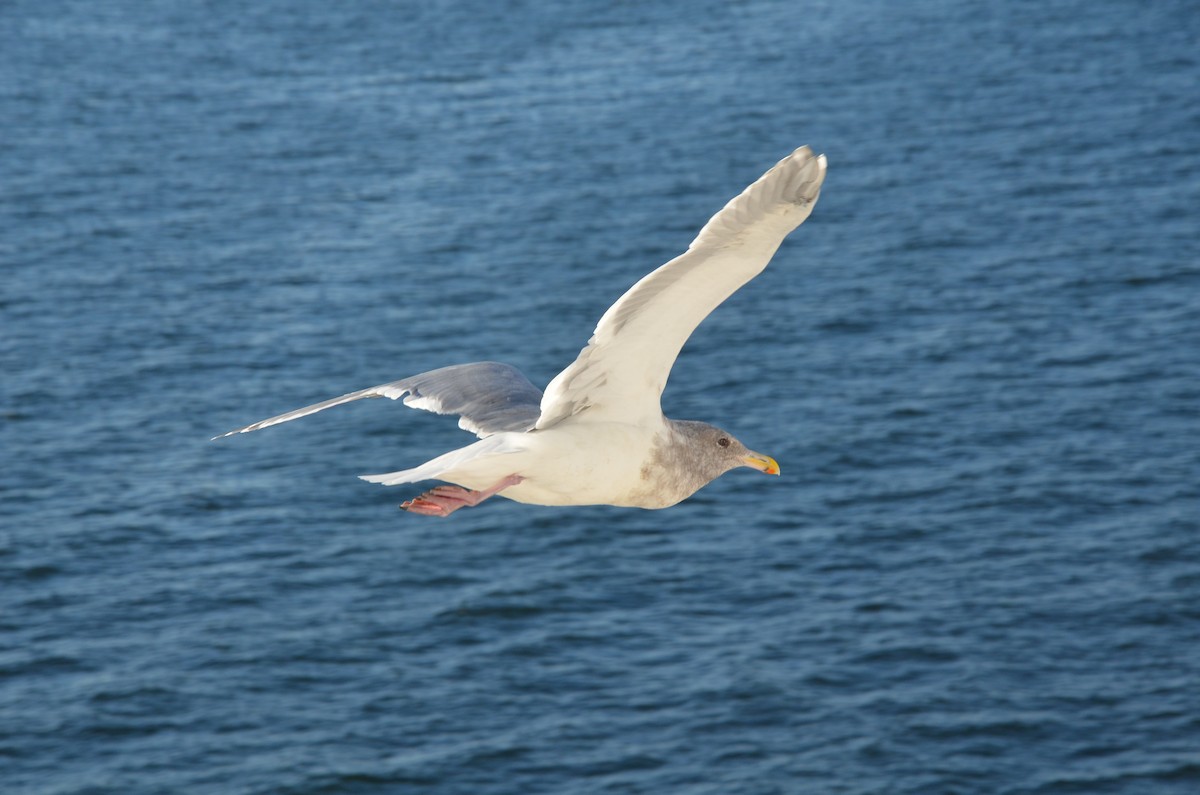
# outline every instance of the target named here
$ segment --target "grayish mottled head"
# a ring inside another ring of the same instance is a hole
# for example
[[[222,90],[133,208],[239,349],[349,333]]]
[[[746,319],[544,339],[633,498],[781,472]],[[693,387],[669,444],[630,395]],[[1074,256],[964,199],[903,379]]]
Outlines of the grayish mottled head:
[[[644,497],[645,507],[665,507],[681,501],[729,470],[739,467],[750,467],[768,474],[779,474],[778,464],[770,457],[751,451],[729,433],[719,428],[703,422],[668,420],[670,430],[655,450],[651,460],[643,471],[643,478],[649,487]]]

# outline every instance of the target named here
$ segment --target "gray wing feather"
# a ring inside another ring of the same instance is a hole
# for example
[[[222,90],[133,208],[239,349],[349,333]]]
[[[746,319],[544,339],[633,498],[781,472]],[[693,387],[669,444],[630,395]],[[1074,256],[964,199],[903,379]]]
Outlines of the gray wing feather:
[[[342,404],[365,398],[386,397],[394,400],[401,398],[406,405],[440,414],[460,415],[459,426],[482,437],[505,431],[526,431],[532,428],[538,419],[542,394],[516,367],[496,362],[478,362],[441,368],[407,378],[354,392],[269,418],[221,435],[215,439],[256,430],[296,419]]]

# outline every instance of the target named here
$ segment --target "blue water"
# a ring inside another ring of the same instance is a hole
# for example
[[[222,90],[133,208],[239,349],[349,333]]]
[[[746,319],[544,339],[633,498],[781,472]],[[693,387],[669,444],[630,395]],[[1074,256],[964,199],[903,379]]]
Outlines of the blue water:
[[[784,2],[340,3],[15,0],[0,5],[0,785],[3,793],[959,793],[1196,793],[1200,788],[1200,22],[1194,2]],[[486,358],[512,362],[542,385],[573,358],[604,309],[634,280],[682,250],[709,215],[787,152],[806,142],[830,158],[822,201],[762,276],[714,313],[683,352],[664,399],[668,415],[717,422],[782,463],[781,479],[734,471],[669,511],[528,507],[498,499],[439,521],[395,510],[416,489],[372,487],[354,475],[404,468],[470,440],[448,420],[373,400],[217,444],[208,437],[293,407],[443,365]]]

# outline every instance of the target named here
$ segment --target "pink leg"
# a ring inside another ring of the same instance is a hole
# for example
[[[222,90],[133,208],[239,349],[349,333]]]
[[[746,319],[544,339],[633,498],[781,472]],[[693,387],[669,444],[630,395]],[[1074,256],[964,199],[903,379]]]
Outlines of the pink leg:
[[[448,485],[440,485],[402,504],[401,508],[410,512],[424,515],[445,517],[462,507],[473,507],[506,488],[519,484],[525,479],[521,476],[513,474],[506,477],[487,489],[479,491]]]

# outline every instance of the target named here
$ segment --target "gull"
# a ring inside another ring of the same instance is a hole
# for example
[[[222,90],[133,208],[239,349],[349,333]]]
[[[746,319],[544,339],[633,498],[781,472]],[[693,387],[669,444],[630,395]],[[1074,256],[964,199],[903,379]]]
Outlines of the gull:
[[[780,469],[774,458],[750,450],[725,430],[703,422],[668,419],[659,401],[678,353],[699,323],[729,296],[764,270],[783,240],[811,214],[826,173],[826,159],[806,146],[795,150],[729,202],[707,222],[685,252],[639,280],[604,313],[582,352],[541,391],[515,367],[497,362],[477,362],[451,366],[350,393],[241,427],[213,439],[259,430],[364,398],[402,399],[405,405],[439,414],[458,415],[460,428],[475,433],[480,440],[403,471],[361,476],[366,481],[390,486],[432,480],[444,482],[399,506],[418,515],[444,516],[497,495],[522,503],[557,506],[602,504],[655,510],[675,505],[724,473],[741,466],[778,476]]]

